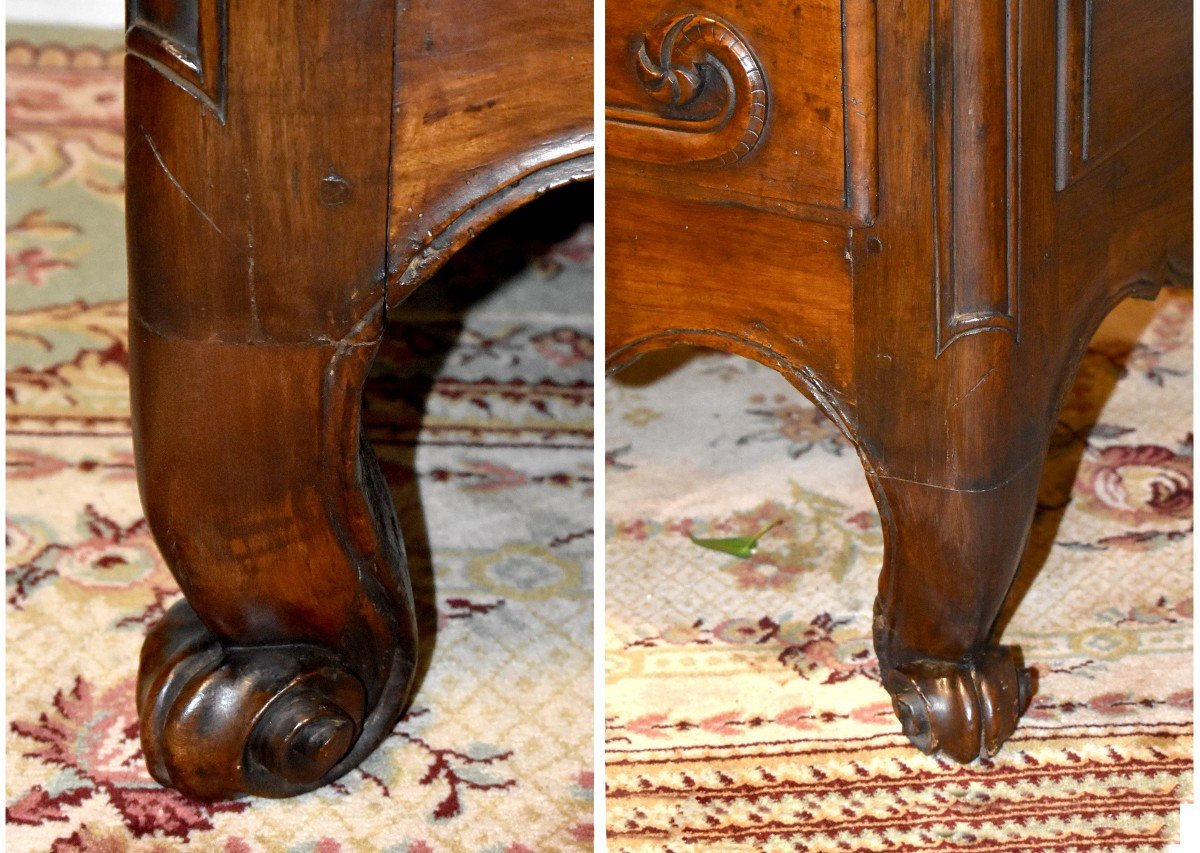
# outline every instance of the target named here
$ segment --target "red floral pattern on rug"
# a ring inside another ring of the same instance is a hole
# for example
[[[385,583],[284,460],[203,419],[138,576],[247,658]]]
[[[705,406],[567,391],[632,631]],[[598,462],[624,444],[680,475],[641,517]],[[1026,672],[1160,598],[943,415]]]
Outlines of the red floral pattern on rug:
[[[64,807],[76,806],[92,797],[104,797],[120,814],[125,825],[135,837],[158,834],[185,839],[192,830],[213,828],[211,817],[218,812],[243,812],[249,805],[244,801],[209,804],[195,802],[159,785],[147,773],[140,745],[132,678],[101,691],[79,676],[70,692],[59,691],[54,696],[53,711],[41,715],[37,721],[11,721],[10,730],[37,744],[22,755],[61,768],[50,789],[38,785],[6,808],[7,821],[35,825],[47,821],[68,822]]]
[[[1193,502],[1192,473],[1193,458],[1182,456],[1165,447],[1149,445],[1128,446],[1116,445],[1100,449],[1089,449],[1082,459],[1076,483],[1076,493],[1088,510],[1122,524],[1136,526],[1164,518],[1191,518]]]

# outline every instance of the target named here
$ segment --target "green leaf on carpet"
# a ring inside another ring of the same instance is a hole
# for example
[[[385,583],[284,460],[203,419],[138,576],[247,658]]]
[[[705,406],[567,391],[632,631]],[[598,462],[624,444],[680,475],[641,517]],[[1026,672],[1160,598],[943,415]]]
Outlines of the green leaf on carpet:
[[[775,520],[752,536],[740,536],[720,538],[698,538],[694,536],[688,536],[694,544],[707,549],[730,554],[743,559],[751,557],[755,553],[759,541],[766,533],[779,524],[781,520]]]

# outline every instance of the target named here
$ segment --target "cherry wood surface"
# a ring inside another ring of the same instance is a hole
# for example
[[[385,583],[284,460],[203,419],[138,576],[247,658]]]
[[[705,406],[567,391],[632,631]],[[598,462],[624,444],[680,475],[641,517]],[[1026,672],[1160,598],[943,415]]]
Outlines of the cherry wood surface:
[[[1152,298],[1163,283],[1191,275],[1191,5],[1184,0],[998,0],[989,3],[801,0],[786,4],[709,0],[702,6],[641,0],[607,7],[606,349],[613,371],[650,349],[688,342],[739,353],[775,368],[832,418],[858,449],[880,512],[886,543],[875,613],[875,648],[904,733],[920,748],[967,762],[1000,749],[1036,690],[1017,650],[996,644],[993,628],[1024,551],[1051,429],[1087,342],[1106,313],[1125,296]]]
[[[185,596],[151,632],[142,653],[138,693],[143,749],[153,777],[198,799],[294,795],[331,781],[355,766],[389,734],[413,691],[417,624],[396,513],[360,424],[361,389],[384,330],[387,313],[479,228],[547,189],[592,175],[591,5],[572,0],[547,7],[507,0],[480,7],[465,0],[314,0],[304,3],[213,0],[129,0],[126,72],[127,190],[132,402],[138,482],[150,528]]]

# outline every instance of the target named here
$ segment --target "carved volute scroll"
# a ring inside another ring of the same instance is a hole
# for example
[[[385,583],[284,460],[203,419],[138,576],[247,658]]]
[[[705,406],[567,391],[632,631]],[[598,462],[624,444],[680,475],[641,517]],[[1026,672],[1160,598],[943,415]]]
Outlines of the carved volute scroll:
[[[612,106],[606,109],[608,152],[616,156],[631,156],[646,162],[730,166],[748,154],[761,139],[768,117],[768,90],[762,67],[747,43],[731,26],[709,15],[688,14],[664,20],[647,32],[636,51],[631,72],[637,75],[646,93],[647,107],[643,110]]]

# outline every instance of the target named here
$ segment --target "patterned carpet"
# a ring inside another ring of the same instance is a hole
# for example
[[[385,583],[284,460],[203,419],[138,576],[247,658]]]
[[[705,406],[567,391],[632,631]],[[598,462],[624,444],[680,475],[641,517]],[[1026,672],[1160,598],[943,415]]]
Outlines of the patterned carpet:
[[[592,240],[589,187],[553,194],[484,235],[409,303],[391,331],[366,394],[364,419],[398,500],[419,600],[433,613],[423,626],[425,675],[414,705],[384,747],[338,784],[293,800],[198,805],[156,785],[144,770],[136,733],[134,679],[142,635],[178,593],[146,529],[133,478],[127,381],[120,36],[112,33],[10,27],[8,48],[7,379],[7,847],[15,851],[287,851],[291,853],[567,850],[592,847],[593,682],[592,669]]]
[[[1016,735],[996,758],[965,767],[917,753],[900,734],[871,649],[871,615],[882,551],[881,525],[856,454],[834,427],[775,373],[744,359],[681,349],[645,358],[606,386],[606,795],[609,850],[1156,850],[1177,834],[1180,801],[1192,797],[1192,297],[1188,291],[1164,291],[1155,303],[1125,302],[1093,340],[1057,429],[1041,489],[1040,509],[1004,635],[1037,671],[1038,691]],[[688,538],[753,535],[778,519],[749,560],[701,548]]]

